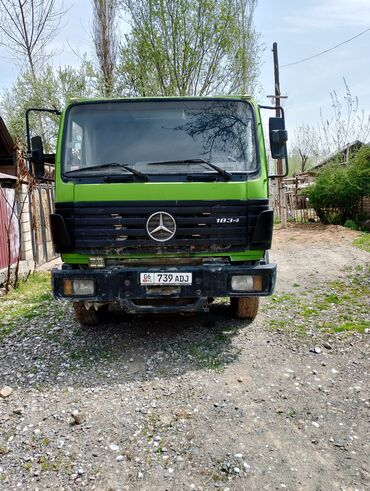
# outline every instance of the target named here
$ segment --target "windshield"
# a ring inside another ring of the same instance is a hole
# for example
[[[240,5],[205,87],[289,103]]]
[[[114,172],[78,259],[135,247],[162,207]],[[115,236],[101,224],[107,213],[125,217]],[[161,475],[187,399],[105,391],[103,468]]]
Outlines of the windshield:
[[[171,100],[86,103],[72,106],[68,113],[66,136],[64,140],[62,157],[64,174],[76,176],[121,174],[125,171],[124,164],[147,175],[156,174],[215,173],[215,169],[206,164],[208,162],[229,172],[253,172],[257,169],[256,149],[253,115],[250,105],[242,100]],[[124,165],[105,165],[111,163]]]

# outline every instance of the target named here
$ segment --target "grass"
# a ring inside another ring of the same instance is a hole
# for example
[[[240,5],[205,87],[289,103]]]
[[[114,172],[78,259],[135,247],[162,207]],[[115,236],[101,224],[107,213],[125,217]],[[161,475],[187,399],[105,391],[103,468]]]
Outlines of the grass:
[[[331,327],[330,332],[337,333],[348,331],[354,331],[362,333],[366,330],[364,329],[370,328],[370,321],[356,322],[347,321],[337,326]]]
[[[189,345],[188,350],[189,356],[197,362],[201,367],[216,371],[220,371],[224,367],[226,363],[235,358],[236,354],[229,351],[230,338],[230,334],[223,332],[219,332],[212,335],[211,337],[200,342],[194,342]]]
[[[13,289],[5,296],[0,297],[0,340],[5,336],[10,333],[21,319],[26,320],[45,315],[45,305],[49,303],[52,299],[50,283],[50,273],[38,272],[31,275],[27,281],[20,282],[17,288]]]
[[[365,231],[362,235],[353,241],[353,245],[367,252],[370,252],[370,233],[366,232]]]
[[[370,287],[370,266],[362,266],[353,269],[344,280],[337,280],[310,290],[295,295],[289,294],[274,295],[264,306],[264,313],[273,313],[274,318],[270,318],[269,325],[271,329],[287,332],[295,332],[303,335],[314,329],[329,333],[357,332],[362,333],[370,326],[369,309]]]
[[[34,310],[45,302],[52,299],[50,284],[50,274],[48,273],[38,272],[31,275],[27,281],[21,282],[17,288],[10,291],[6,296],[0,297],[0,313],[2,317],[6,316],[11,319],[19,317],[32,318],[39,314]]]

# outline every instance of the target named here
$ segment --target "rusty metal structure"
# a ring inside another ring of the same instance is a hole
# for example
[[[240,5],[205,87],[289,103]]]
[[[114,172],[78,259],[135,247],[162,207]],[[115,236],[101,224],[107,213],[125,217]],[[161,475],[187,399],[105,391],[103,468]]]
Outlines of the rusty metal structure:
[[[28,271],[39,265],[47,262],[56,257],[52,244],[49,223],[49,215],[52,211],[54,206],[53,173],[53,167],[49,165],[44,178],[35,179],[29,174],[26,163],[16,144],[13,140],[2,118],[0,116],[0,272],[15,264],[19,261],[25,264],[23,270]]]

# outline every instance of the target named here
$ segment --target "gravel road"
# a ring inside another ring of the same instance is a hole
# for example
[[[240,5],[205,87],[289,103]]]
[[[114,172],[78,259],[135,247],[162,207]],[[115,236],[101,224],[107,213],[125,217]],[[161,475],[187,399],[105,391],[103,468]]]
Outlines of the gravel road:
[[[227,303],[216,303],[209,314],[192,316],[144,317],[128,318],[96,328],[82,329],[74,321],[69,303],[45,300],[37,318],[24,318],[0,343],[0,387],[9,386],[14,392],[0,400],[0,488],[6,490],[20,489],[89,490],[278,490],[352,491],[369,489],[370,477],[369,454],[369,332],[322,330],[319,325],[348,310],[352,299],[327,301],[324,311],[301,317],[297,301],[316,306],[329,285],[341,285],[351,275],[360,274],[370,255],[350,245],[357,233],[338,227],[311,226],[277,230],[271,257],[280,264],[276,296],[263,301],[261,312],[252,324],[230,319]],[[361,323],[369,322],[368,308],[363,298],[356,307]],[[302,323],[307,321],[309,328],[302,330]],[[348,280],[353,291],[357,284]]]

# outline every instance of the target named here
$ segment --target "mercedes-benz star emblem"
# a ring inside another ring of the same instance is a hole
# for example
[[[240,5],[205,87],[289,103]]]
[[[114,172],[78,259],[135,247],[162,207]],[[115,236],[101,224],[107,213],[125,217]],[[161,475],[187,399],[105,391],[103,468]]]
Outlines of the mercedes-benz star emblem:
[[[146,223],[146,229],[149,236],[154,240],[160,242],[164,242],[170,240],[175,235],[176,231],[176,224],[175,220],[169,213],[160,211],[152,214],[148,219]]]

